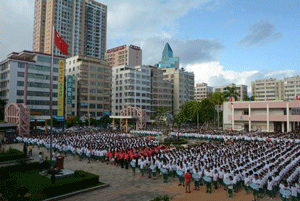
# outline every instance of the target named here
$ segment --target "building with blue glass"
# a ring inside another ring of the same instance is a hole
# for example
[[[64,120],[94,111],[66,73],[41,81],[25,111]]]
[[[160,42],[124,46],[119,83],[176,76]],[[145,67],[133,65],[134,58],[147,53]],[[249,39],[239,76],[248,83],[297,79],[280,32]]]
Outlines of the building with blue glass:
[[[194,100],[194,74],[195,73],[186,71],[184,68],[179,68],[179,58],[177,57],[173,57],[173,52],[169,44],[170,43],[166,43],[162,55],[162,60],[157,64],[154,66],[158,67],[163,70],[163,79],[172,83],[172,111],[173,115],[175,115],[179,112],[181,107],[185,102],[192,101]]]
[[[173,51],[170,46],[169,43],[166,43],[166,44],[163,51],[162,56],[162,60],[157,64],[154,66],[161,68],[166,68],[164,67],[171,68],[179,68],[179,58],[177,57],[173,57]]]

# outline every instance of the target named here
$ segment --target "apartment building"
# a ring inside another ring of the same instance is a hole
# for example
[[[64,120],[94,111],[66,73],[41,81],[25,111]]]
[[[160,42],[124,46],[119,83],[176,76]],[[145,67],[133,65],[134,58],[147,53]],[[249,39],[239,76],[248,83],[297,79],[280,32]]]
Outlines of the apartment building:
[[[34,23],[33,50],[50,54],[52,53],[52,47],[53,27],[57,30],[59,34],[69,46],[69,56],[82,55],[89,57],[93,57],[101,59],[104,59],[104,56],[106,48],[107,18],[107,6],[93,0],[35,0]],[[58,55],[62,55],[58,49],[54,46],[54,54]]]
[[[277,80],[273,78],[261,80],[257,80],[251,83],[252,89],[252,95],[255,96],[255,100],[257,101],[276,100],[295,100],[296,96],[300,97],[300,77],[298,76],[296,77],[291,77],[285,78],[281,80]]]
[[[25,90],[27,87],[27,105],[31,111],[31,118],[34,119],[43,121],[46,119],[50,119],[49,105],[50,101],[49,99],[50,93],[50,77],[51,55],[47,54],[23,50],[22,52],[13,52],[8,55],[7,58],[0,63],[1,81],[0,98],[8,104],[13,103],[24,103],[24,98]],[[59,60],[65,60],[64,57],[54,55],[53,76],[53,115],[57,115],[58,77],[58,66]]]
[[[123,65],[121,66],[116,66],[112,68],[112,115],[116,116],[120,115],[120,111],[126,108],[126,106],[138,107],[145,111],[146,111],[147,115],[151,115],[151,68],[147,66],[133,66]]]
[[[172,109],[173,89],[172,84],[170,81],[166,80],[163,79],[163,70],[160,69],[154,66],[148,66],[151,70],[151,104],[152,112],[155,111],[155,107],[160,107],[169,108],[171,113]]]
[[[210,97],[210,96],[213,92],[213,87],[207,85],[207,83],[197,83],[195,89],[195,94],[194,99],[200,102],[201,101],[204,99],[206,99]]]
[[[123,65],[136,66],[141,66],[142,64],[142,51],[140,47],[132,45],[128,46],[126,45],[121,46],[117,47],[107,50],[105,54],[105,60],[111,67]]]
[[[240,96],[238,97],[242,100],[244,100],[247,95],[248,91],[247,90],[248,87],[245,85],[236,85],[235,83],[231,83],[229,84],[224,86],[220,86],[214,87],[214,92],[225,92],[227,91],[227,87],[235,87],[237,88],[236,91]]]
[[[66,102],[67,104],[65,108],[67,116],[74,116],[98,118],[106,114],[110,114],[111,108],[111,84],[112,74],[111,67],[107,65],[107,63],[102,60],[95,58],[80,56],[75,56],[67,59],[66,62],[66,79],[67,81],[69,76],[72,76],[72,101],[67,101],[68,97],[66,97]]]
[[[172,107],[173,115],[175,115],[179,112],[180,108],[185,102],[192,101],[194,100],[194,73],[185,71],[183,68],[162,68],[163,72],[163,79],[172,83],[173,90],[173,101],[172,99],[173,104]]]

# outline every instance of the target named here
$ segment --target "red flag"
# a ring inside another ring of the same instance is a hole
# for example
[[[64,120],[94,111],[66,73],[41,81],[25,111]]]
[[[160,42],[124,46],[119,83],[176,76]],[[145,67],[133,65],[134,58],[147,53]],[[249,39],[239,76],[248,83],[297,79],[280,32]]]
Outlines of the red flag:
[[[61,38],[56,30],[55,31],[54,42],[56,47],[65,55],[67,56],[68,55],[68,51],[69,45]]]
[[[294,100],[299,100],[298,95],[296,95],[296,99]]]
[[[152,138],[151,134],[149,137],[149,140],[153,139]]]

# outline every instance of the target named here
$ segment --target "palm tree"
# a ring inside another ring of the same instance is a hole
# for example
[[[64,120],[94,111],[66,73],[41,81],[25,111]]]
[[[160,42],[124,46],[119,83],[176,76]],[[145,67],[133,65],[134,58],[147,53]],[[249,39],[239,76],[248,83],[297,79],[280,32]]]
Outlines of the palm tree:
[[[246,101],[255,101],[255,96],[250,96],[250,98],[247,94],[244,99]]]
[[[234,98],[235,100],[239,100],[237,99],[241,96],[240,95],[236,90],[237,90],[237,87],[233,86],[234,87],[229,87],[228,85],[227,89],[224,94],[224,98],[228,100],[230,98]]]
[[[222,105],[225,100],[225,96],[224,98],[225,94],[222,92],[214,92],[214,93],[210,95],[209,100],[209,101],[215,105]]]

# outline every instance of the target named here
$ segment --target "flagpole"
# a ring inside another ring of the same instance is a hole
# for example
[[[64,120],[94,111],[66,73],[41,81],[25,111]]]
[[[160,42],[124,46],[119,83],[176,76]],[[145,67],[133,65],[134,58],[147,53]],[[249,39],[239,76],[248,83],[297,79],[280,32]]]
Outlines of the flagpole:
[[[52,145],[53,139],[53,135],[52,131],[53,121],[52,99],[53,87],[53,64],[54,66],[53,59],[54,43],[54,27],[53,25],[52,36],[52,54],[50,70],[50,101],[49,105],[50,119],[50,150],[50,161],[52,160],[53,150]]]

